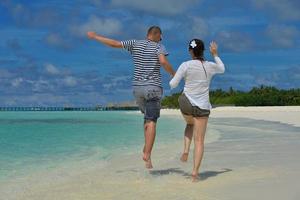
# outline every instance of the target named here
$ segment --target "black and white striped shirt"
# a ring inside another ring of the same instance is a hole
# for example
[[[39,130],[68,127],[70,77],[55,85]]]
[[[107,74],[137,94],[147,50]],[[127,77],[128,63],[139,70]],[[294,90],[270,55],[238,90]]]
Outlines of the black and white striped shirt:
[[[168,55],[168,54],[165,48],[162,44],[158,43],[148,40],[129,40],[125,41],[121,41],[123,48],[129,51],[133,57],[134,67],[133,83],[132,81],[133,86],[143,86],[152,85],[162,87],[161,80],[160,65],[159,58],[159,54]]]

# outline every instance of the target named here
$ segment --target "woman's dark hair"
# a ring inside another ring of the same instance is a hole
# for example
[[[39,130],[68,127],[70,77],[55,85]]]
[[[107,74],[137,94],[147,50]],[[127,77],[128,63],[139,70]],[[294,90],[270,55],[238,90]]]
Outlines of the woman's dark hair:
[[[196,58],[202,60],[200,61],[204,61],[204,52],[205,48],[204,43],[202,40],[198,39],[194,39],[189,42],[189,50],[192,50],[194,54],[194,55]]]

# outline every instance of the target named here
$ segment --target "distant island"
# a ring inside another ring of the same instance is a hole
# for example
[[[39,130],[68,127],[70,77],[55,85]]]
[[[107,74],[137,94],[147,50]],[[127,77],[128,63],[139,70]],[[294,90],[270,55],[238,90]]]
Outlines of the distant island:
[[[210,100],[213,106],[213,107],[220,106],[295,106],[300,105],[300,88],[294,89],[282,90],[284,89],[278,89],[274,87],[261,85],[263,86],[257,87],[253,87],[250,91],[246,92],[237,90],[235,90],[231,87],[227,92],[221,89],[210,91]],[[178,98],[181,93],[176,93],[169,96],[163,97],[162,104],[162,108],[179,108],[178,102]]]
[[[261,85],[263,86],[253,88],[248,92],[236,90],[231,87],[226,91],[219,89],[210,91],[210,100],[213,106],[213,107],[224,106],[300,106],[300,88],[284,90],[269,86],[265,86]],[[106,111],[123,110],[127,111],[134,110],[139,110],[138,106],[133,102],[127,102],[125,103],[120,103],[118,104],[110,103],[106,106],[102,106],[98,105],[89,107],[74,107],[70,106],[52,107],[39,106],[17,107],[0,107],[0,112],[3,111]],[[175,93],[170,96],[165,96],[162,100],[162,108],[172,108],[179,109],[178,98],[181,93]]]

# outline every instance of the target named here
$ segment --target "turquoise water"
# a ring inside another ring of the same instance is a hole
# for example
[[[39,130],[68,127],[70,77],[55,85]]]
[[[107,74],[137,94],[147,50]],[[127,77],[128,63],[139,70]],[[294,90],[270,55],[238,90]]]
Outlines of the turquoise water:
[[[140,152],[144,143],[143,126],[143,116],[138,112],[114,111],[86,112],[65,112],[0,112],[0,181],[22,177],[39,172],[49,171],[66,167],[70,169],[73,167],[86,167],[91,165],[99,167],[98,163],[108,162],[118,154],[131,153],[135,155]],[[205,141],[210,142],[221,140],[225,140],[232,141],[240,138],[247,139],[264,137],[272,132],[288,134],[287,132],[299,133],[299,128],[274,122],[267,122],[259,120],[232,118],[225,119],[219,118],[218,119],[210,118],[208,130]],[[183,139],[184,122],[180,116],[164,116],[159,119],[157,126],[157,133],[155,145],[155,149],[172,144],[179,144]],[[236,132],[240,133],[241,129],[242,131],[237,138]],[[255,123],[255,129],[251,126]],[[258,134],[263,130],[264,134]],[[182,147],[178,146],[179,152]]]
[[[202,170],[200,175],[204,182],[193,186],[189,184],[190,180],[186,179],[192,168],[192,157],[188,163],[183,164],[179,160],[182,149],[184,123],[181,116],[173,116],[163,115],[159,120],[153,156],[154,170],[145,170],[141,156],[141,152],[144,141],[142,115],[137,112],[114,112],[0,112],[0,199],[12,200],[19,199],[123,199],[134,199],[138,196],[153,195],[159,199],[173,198],[182,199],[189,197],[196,199],[200,196],[209,199],[223,198],[224,192],[218,194],[214,191],[226,191],[227,198],[235,196],[237,185],[251,197],[253,191],[260,191],[258,197],[266,194],[262,186],[267,185],[271,194],[274,183],[279,183],[280,192],[285,191],[287,195],[295,192],[294,185],[299,179],[299,165],[297,161],[300,143],[300,128],[291,125],[274,122],[241,118],[210,118],[204,142],[210,143],[205,147],[204,161],[201,165]],[[166,191],[173,196],[165,196]]]
[[[142,115],[134,112],[116,111],[105,111],[101,112],[0,112],[0,179],[3,179],[23,175],[30,172],[42,169],[52,169],[65,162],[83,161],[88,158],[92,158],[98,160],[104,160],[109,158],[113,152],[124,151],[139,151],[144,141],[143,130],[143,122]],[[178,130],[183,130],[184,124],[176,118],[164,117],[159,120],[158,129],[157,140],[162,141],[168,141],[169,137],[181,139],[183,134],[177,134]]]

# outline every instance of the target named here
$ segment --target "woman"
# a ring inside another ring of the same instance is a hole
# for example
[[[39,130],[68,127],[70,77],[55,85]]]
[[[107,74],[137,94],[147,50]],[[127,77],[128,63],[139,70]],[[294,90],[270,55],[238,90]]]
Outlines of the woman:
[[[194,135],[194,164],[192,174],[192,178],[194,182],[198,180],[198,174],[204,150],[204,140],[209,114],[210,114],[211,106],[209,99],[209,88],[210,82],[213,76],[218,73],[224,73],[225,69],[224,64],[218,56],[217,45],[214,41],[210,43],[210,51],[216,62],[209,62],[204,59],[204,42],[198,39],[192,39],[189,44],[189,52],[192,58],[193,59],[182,63],[170,83],[171,88],[176,88],[182,78],[186,79],[183,92],[179,98],[179,105],[183,116],[187,124],[186,124],[184,140],[184,149],[181,157],[181,161],[186,162],[188,158],[191,141]]]

